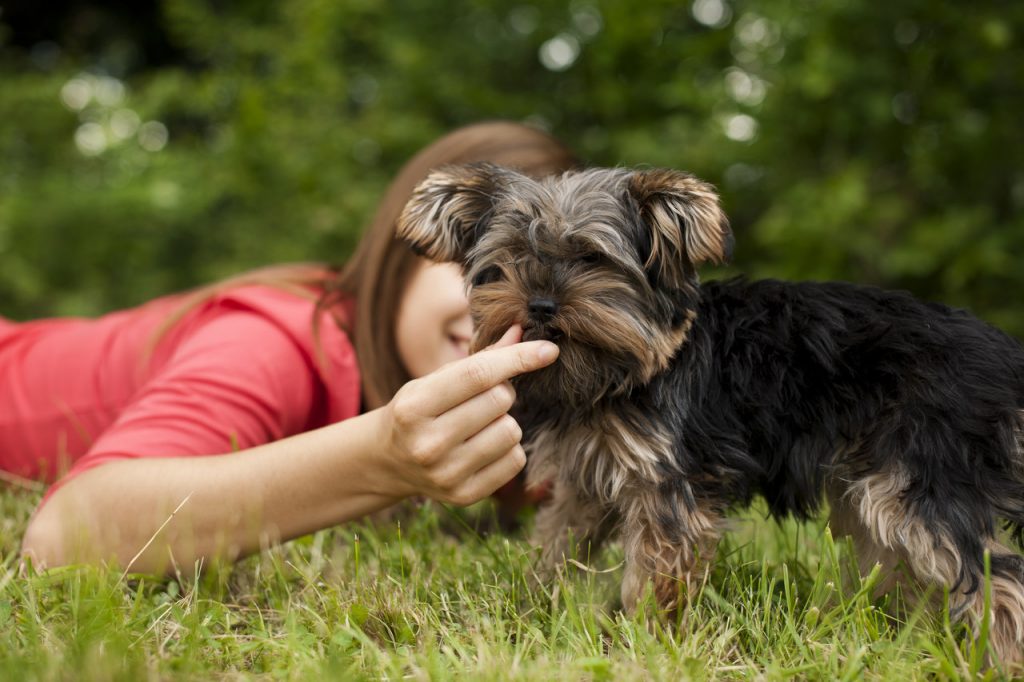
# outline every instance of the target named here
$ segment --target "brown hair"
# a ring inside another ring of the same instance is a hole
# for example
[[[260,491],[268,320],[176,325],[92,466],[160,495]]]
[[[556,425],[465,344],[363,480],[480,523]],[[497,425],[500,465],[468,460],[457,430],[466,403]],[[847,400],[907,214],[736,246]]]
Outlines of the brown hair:
[[[352,297],[356,301],[355,320],[351,333],[362,375],[364,407],[370,409],[386,404],[400,387],[411,378],[400,360],[395,339],[395,320],[405,284],[420,260],[406,244],[395,237],[396,221],[416,186],[435,168],[442,165],[486,161],[513,168],[536,177],[563,172],[578,165],[576,158],[567,147],[549,134],[518,123],[495,121],[464,126],[444,136],[421,151],[405,164],[387,190],[367,231],[357,249],[333,285],[328,285],[319,307],[329,306],[343,298]]]
[[[144,361],[168,330],[194,309],[211,298],[234,287],[259,284],[282,289],[317,302],[313,323],[315,339],[319,337],[318,324],[323,311],[335,312],[340,301],[355,300],[355,320],[334,319],[348,333],[354,346],[361,373],[364,409],[372,409],[387,403],[398,389],[411,378],[400,360],[395,337],[397,311],[408,279],[420,261],[407,245],[395,237],[397,219],[417,184],[438,166],[485,161],[513,168],[536,177],[563,172],[578,165],[573,153],[563,144],[547,133],[518,123],[495,121],[468,125],[445,135],[422,150],[404,165],[386,191],[373,219],[353,255],[339,273],[325,265],[313,263],[277,265],[251,271],[199,288],[185,296],[182,303],[156,331],[145,354]]]

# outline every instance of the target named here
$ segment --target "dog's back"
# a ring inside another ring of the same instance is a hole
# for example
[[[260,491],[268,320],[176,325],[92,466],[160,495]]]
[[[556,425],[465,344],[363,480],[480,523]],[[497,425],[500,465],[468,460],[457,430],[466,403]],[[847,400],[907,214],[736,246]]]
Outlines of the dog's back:
[[[775,513],[809,514],[817,508],[821,492],[831,476],[862,476],[899,465],[912,480],[929,480],[932,487],[941,488],[946,482],[935,474],[943,470],[951,486],[974,480],[979,488],[1002,499],[1014,522],[1024,517],[1024,486],[1016,472],[1024,469],[1020,446],[1024,388],[1024,345],[963,311],[916,300],[908,294],[843,283],[792,283],[736,279],[706,283],[690,349],[684,349],[675,380],[687,382],[688,399],[703,404],[704,434],[721,432],[729,442],[742,433],[747,461],[741,461],[735,445],[722,449],[704,444],[688,451],[732,454],[724,467],[744,471],[736,480],[740,499],[761,491]],[[693,376],[706,376],[702,385]]]

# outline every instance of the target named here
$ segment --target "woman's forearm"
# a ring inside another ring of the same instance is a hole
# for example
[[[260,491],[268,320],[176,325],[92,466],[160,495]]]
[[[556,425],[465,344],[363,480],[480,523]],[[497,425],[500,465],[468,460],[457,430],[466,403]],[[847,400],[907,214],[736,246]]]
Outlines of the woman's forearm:
[[[520,441],[523,432],[508,412],[516,397],[508,379],[553,363],[559,348],[546,340],[517,343],[522,329],[513,326],[497,345],[405,384],[387,406],[339,423],[234,454],[202,457],[148,458],[114,462],[84,472],[57,490],[30,521],[22,551],[44,566],[113,560],[130,570],[159,573],[174,569],[190,573],[198,559],[234,559],[256,551],[268,543],[286,540],[371,513],[411,495],[424,495],[443,502],[466,506],[491,494],[518,473],[527,462]]]
[[[366,515],[397,502],[408,493],[395,487],[379,447],[379,411],[244,451],[220,456],[139,459],[114,462],[83,473],[60,488],[32,519],[22,549],[38,563],[48,566],[111,560],[134,571],[160,573],[172,570],[191,572],[197,560],[234,559],[257,551],[270,542],[282,541]]]

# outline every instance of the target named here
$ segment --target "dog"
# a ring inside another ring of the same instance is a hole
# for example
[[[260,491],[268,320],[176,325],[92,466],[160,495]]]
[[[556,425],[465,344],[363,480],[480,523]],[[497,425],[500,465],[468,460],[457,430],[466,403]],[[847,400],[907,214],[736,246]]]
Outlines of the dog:
[[[474,164],[436,169],[418,186],[398,221],[398,232],[421,256],[462,265],[467,281],[477,349],[492,343],[513,324],[523,325],[523,339],[550,339],[561,347],[557,363],[514,380],[531,484],[552,481],[552,498],[537,513],[534,538],[546,567],[557,567],[579,547],[595,547],[616,533],[624,539],[623,607],[632,612],[648,588],[665,612],[683,608],[712,558],[726,512],[763,495],[773,515],[807,518],[829,502],[833,532],[852,535],[864,569],[878,562],[893,576],[901,571],[921,587],[948,588],[951,613],[979,630],[984,608],[985,552],[991,556],[991,644],[1001,660],[1019,663],[1024,655],[1024,558],[999,540],[1003,520],[1019,546],[1024,530],[1024,346],[965,312],[896,292],[846,283],[795,283],[737,278],[700,284],[698,266],[729,261],[734,238],[713,186],[676,170],[587,169],[537,181],[498,165]]]

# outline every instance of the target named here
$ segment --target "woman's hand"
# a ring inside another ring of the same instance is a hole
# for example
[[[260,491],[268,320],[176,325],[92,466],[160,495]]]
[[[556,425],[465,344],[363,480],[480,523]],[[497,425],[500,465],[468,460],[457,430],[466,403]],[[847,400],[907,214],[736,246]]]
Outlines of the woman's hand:
[[[494,345],[465,359],[451,363],[424,377],[408,382],[380,412],[381,439],[388,459],[386,488],[403,496],[424,495],[433,499],[464,506],[485,498],[517,474],[525,466],[526,458],[520,443],[523,431],[508,412],[515,400],[515,392],[508,380],[514,376],[539,369],[552,363],[558,357],[558,346],[548,341],[518,342],[523,331],[515,325]]]

